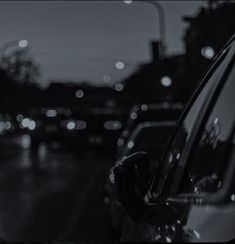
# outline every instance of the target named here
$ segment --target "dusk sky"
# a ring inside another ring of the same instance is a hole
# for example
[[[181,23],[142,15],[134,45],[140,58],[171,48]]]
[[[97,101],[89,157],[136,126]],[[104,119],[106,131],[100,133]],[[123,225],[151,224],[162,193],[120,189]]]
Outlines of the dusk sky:
[[[70,79],[78,81],[88,80],[94,84],[108,83],[112,84],[121,80],[135,70],[136,66],[140,63],[150,61],[151,56],[149,46],[150,41],[159,37],[158,18],[156,9],[150,4],[139,2],[134,2],[131,4],[125,4],[121,1],[20,1],[0,1],[0,27],[1,31],[0,46],[10,41],[22,39],[27,39],[29,43],[31,51],[37,61],[41,66],[42,75],[39,82],[44,85],[48,84],[49,80],[53,79],[62,81]],[[182,15],[194,15],[206,1],[159,1],[165,9],[166,19],[167,41],[168,54],[183,52],[182,36],[184,28],[186,27],[182,20]],[[122,61],[125,65],[124,69],[119,70],[114,66],[117,61]]]

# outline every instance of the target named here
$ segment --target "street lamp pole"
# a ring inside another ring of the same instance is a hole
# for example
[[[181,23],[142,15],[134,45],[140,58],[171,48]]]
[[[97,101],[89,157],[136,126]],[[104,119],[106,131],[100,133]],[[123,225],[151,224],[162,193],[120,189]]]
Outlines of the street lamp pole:
[[[125,3],[129,4],[135,1],[137,2],[141,2],[153,5],[155,9],[156,9],[158,13],[159,25],[160,45],[160,54],[163,58],[165,56],[166,50],[166,25],[164,8],[163,7],[158,1],[154,0],[130,0],[126,0]]]
[[[165,14],[163,6],[157,1],[151,0],[149,1],[144,1],[142,2],[148,3],[153,5],[158,12],[159,20],[159,24],[160,42],[161,49],[160,51],[162,56],[164,56],[166,51],[166,32],[165,25],[166,23],[165,18]]]

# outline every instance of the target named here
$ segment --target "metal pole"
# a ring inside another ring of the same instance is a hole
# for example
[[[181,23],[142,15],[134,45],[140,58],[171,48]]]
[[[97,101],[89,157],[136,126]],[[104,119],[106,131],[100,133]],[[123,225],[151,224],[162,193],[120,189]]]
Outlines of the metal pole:
[[[160,43],[161,48],[160,53],[161,51],[161,56],[165,57],[164,56],[166,51],[166,30],[165,25],[166,23],[165,18],[165,14],[163,6],[157,1],[155,0],[135,0],[137,1],[145,3],[152,4],[158,12],[159,25]]]

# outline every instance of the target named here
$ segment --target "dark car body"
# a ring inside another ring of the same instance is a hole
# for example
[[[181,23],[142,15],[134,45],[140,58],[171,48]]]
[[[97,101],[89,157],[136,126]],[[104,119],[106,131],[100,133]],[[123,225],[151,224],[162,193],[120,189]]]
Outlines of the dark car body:
[[[128,116],[128,119],[126,125],[117,141],[117,153],[119,154],[123,154],[123,150],[126,146],[125,145],[127,142],[130,136],[135,129],[138,125],[144,122],[156,121],[160,123],[162,120],[162,122],[167,121],[177,121],[183,109],[183,104],[181,103],[173,103],[163,102],[165,103],[151,104],[146,104],[134,105],[131,110]]]
[[[122,129],[123,125],[123,117],[121,109],[103,108],[92,108],[89,115],[88,122],[89,129],[88,140],[88,144],[92,147],[99,147],[103,148],[107,147],[110,148],[110,147],[114,149],[115,148],[117,139]]]
[[[156,156],[161,155],[161,153],[163,153],[165,145],[167,141],[167,140],[172,133],[176,124],[176,120],[167,120],[163,121],[148,121],[140,123],[135,128],[127,139],[124,145],[121,153],[119,159],[124,156],[128,156],[137,151],[147,151],[151,154],[153,154]],[[157,134],[157,139],[156,137]]]
[[[121,241],[170,242],[188,241],[205,242],[230,241],[235,238],[235,129],[235,112],[234,108],[235,100],[235,36],[233,36],[220,53],[198,86],[185,109],[162,158],[159,162],[159,166],[153,177],[146,178],[147,186],[142,194],[136,195],[129,186],[125,185],[125,181],[130,183],[133,181],[126,178],[130,169],[130,165],[136,166],[133,158],[125,159],[114,169],[116,192],[121,204],[126,209],[127,213],[122,233]]]
[[[73,121],[73,118],[71,116],[71,110],[67,108],[55,107],[45,107],[47,108],[42,108],[38,110],[34,109],[31,109],[28,114],[29,116],[29,120],[35,121],[35,128],[33,128],[30,132],[31,140],[31,144],[32,148],[37,148],[39,144],[39,143],[44,142],[66,142],[67,136],[70,130],[67,126],[69,122]],[[73,123],[75,124],[75,120]]]
[[[108,147],[110,149],[110,153],[115,148],[117,139],[122,129],[123,125],[124,118],[123,114],[120,109],[116,109],[101,107],[94,107],[88,109],[84,111],[78,110],[73,110],[72,112],[74,120],[78,122],[78,126],[76,130],[69,131],[68,141],[76,147],[83,150],[90,149],[97,149],[102,150],[102,147],[105,151]]]

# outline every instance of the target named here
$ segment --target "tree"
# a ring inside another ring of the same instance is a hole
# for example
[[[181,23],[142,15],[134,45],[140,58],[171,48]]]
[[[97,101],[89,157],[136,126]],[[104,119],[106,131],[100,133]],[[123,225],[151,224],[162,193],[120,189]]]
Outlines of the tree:
[[[34,60],[28,49],[18,49],[7,55],[4,55],[0,60],[0,68],[4,71],[6,72],[7,76],[9,76],[15,83],[22,84],[26,84],[33,83],[37,80],[40,75],[40,70],[39,66]]]

